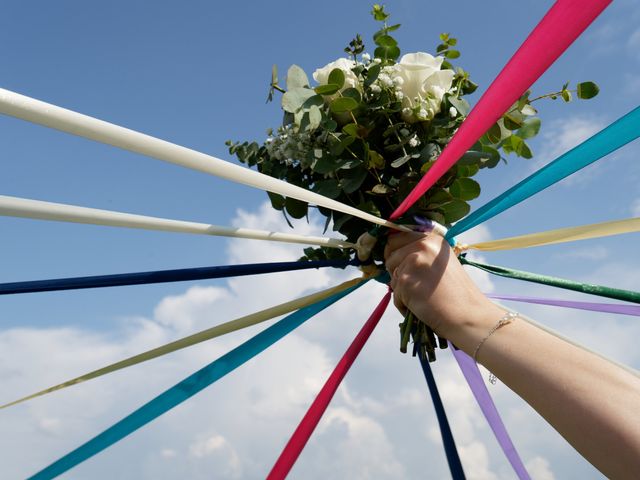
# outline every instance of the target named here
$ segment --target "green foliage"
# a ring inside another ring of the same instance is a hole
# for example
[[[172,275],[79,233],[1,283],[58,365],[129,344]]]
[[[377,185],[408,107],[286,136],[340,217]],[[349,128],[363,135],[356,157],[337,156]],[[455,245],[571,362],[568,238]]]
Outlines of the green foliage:
[[[284,112],[283,124],[275,130],[269,130],[267,140],[261,145],[255,142],[227,142],[228,149],[239,161],[264,173],[386,219],[435,162],[471,109],[466,97],[478,89],[467,71],[449,63],[461,57],[457,39],[445,32],[440,35],[435,54],[445,57],[441,68],[454,70],[452,85],[437,108],[427,117],[414,117],[418,112],[407,108],[406,100],[398,94],[399,84],[395,83],[393,69],[401,53],[397,40],[392,35],[400,26],[386,23],[390,17],[382,5],[374,5],[371,14],[382,27],[373,34],[374,51],[372,58],[366,54],[363,40],[358,34],[345,49],[353,65],[349,70],[332,68],[324,84],[311,86],[307,74],[298,65],[292,65],[287,72],[285,89],[279,84],[277,67],[273,66],[268,101],[278,92],[282,93],[281,105]],[[566,82],[559,91],[531,98],[531,91],[525,92],[518,100],[409,211],[401,222],[414,223],[413,216],[427,217],[447,226],[467,215],[472,201],[481,194],[481,186],[474,178],[482,169],[496,167],[510,155],[526,159],[534,156],[528,142],[539,133],[541,126],[534,103],[544,98],[570,100],[594,98],[600,90],[594,82],[582,82],[572,91]],[[320,207],[317,211],[326,218],[325,230],[330,225],[352,242],[372,226],[365,221]],[[272,206],[283,213],[286,219],[307,217],[310,207],[304,202],[269,193]],[[306,248],[303,257],[311,260],[347,257],[349,252],[337,249]],[[382,258],[381,245],[373,253],[375,261]]]

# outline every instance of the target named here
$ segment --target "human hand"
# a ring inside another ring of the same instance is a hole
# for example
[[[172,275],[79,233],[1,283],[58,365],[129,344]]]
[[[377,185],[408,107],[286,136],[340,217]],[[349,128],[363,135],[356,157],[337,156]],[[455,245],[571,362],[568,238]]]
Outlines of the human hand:
[[[465,271],[445,239],[438,234],[410,233],[390,234],[385,251],[385,265],[391,276],[391,287],[394,292],[394,305],[405,315],[408,309],[439,335],[456,343],[467,344],[464,338],[468,330],[485,330],[487,322],[483,319],[489,319],[488,324],[501,316],[502,311],[482,294]]]

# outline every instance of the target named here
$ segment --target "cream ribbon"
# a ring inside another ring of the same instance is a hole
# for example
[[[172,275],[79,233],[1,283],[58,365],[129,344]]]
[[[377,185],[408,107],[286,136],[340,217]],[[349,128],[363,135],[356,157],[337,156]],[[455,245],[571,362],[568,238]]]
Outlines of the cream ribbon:
[[[456,245],[457,251],[461,252],[469,249],[487,251],[507,250],[511,249],[524,248],[581,240],[610,236],[620,234],[636,232],[640,231],[640,217],[627,219],[565,228],[489,241],[477,243],[469,245]]]
[[[339,239],[273,232],[241,228],[231,228],[201,223],[160,218],[63,204],[0,195],[0,215],[36,219],[141,229],[230,237],[283,242],[338,248],[354,248],[355,244]]]
[[[51,387],[0,406],[3,409],[46,394],[78,384],[167,354],[243,328],[249,327],[318,302],[367,280],[363,278],[356,278],[328,289],[305,296],[228,322],[213,327],[136,355],[101,368]]]
[[[206,173],[256,188],[272,192],[351,215],[376,224],[403,231],[409,231],[406,227],[401,226],[302,188],[260,173],[219,159],[215,157],[132,130],[3,89],[0,89],[0,112],[21,119],[96,141],[114,146],[150,157]]]

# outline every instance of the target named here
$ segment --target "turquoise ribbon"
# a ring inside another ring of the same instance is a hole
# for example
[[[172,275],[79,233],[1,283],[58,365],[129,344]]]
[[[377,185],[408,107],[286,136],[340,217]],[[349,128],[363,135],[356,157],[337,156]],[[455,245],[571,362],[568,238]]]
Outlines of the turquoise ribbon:
[[[319,302],[296,311],[193,374],[159,395],[120,421],[34,475],[29,479],[36,480],[53,479],[109,447],[183,402],[226,375],[260,353],[298,327],[310,318],[361,286],[367,282],[362,282]]]
[[[457,223],[448,232],[446,237],[451,244],[455,236],[486,221],[513,206],[532,196],[634,140],[640,136],[640,106],[633,110],[593,136],[536,172]]]

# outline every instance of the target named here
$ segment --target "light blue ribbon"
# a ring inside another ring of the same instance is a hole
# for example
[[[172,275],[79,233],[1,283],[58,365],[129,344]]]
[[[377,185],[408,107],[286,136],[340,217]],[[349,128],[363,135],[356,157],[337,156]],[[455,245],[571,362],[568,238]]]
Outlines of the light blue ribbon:
[[[532,196],[634,140],[640,136],[640,106],[633,110],[593,136],[536,172],[457,223],[448,231],[446,238],[452,244],[455,236],[486,221],[513,206]]]
[[[296,311],[193,374],[159,395],[120,421],[34,475],[30,479],[37,480],[52,479],[74,467],[114,444],[138,429],[162,415],[226,375],[263,351],[298,327],[310,318],[361,286],[367,282],[363,282],[314,304]]]

